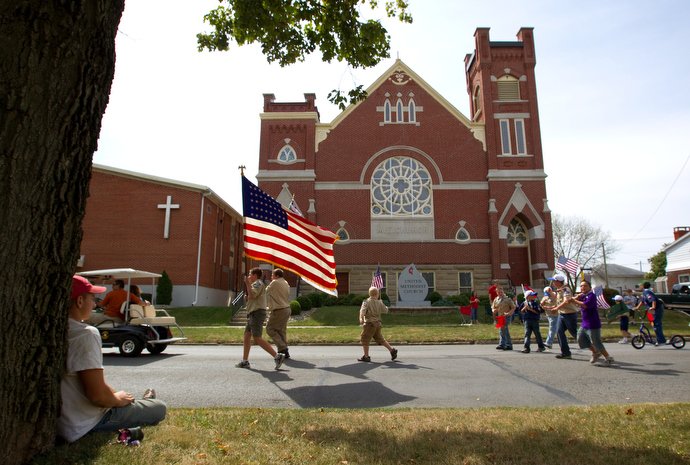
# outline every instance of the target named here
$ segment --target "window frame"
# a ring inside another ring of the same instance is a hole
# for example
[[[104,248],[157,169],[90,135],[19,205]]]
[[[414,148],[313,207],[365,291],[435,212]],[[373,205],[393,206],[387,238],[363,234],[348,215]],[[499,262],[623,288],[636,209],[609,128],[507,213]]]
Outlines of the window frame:
[[[470,294],[474,288],[473,272],[470,270],[459,270],[458,273],[458,294],[460,294],[466,292]],[[466,286],[461,286],[461,274],[469,274],[470,281],[470,285],[467,291],[463,290],[467,288]]]
[[[518,118],[514,120],[514,125],[516,141],[516,155],[527,155],[526,144],[525,123],[523,118]],[[520,150],[520,145],[522,142],[522,150]]]
[[[276,156],[276,161],[281,164],[287,165],[292,164],[297,162],[297,154],[294,148],[289,144],[285,144],[280,150],[277,157]],[[282,161],[281,156],[287,148],[288,149],[290,150],[294,158],[291,160],[283,160]]]
[[[499,130],[501,137],[501,155],[512,155],[512,143],[510,135],[510,119],[499,119]]]

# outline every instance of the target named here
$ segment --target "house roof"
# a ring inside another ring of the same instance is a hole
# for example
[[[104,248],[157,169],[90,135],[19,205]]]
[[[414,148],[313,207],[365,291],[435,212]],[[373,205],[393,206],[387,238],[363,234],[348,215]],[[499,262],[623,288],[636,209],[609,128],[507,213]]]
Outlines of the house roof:
[[[661,249],[661,252],[667,252],[668,250],[685,243],[690,243],[690,231],[670,244],[667,245]]]
[[[602,276],[607,272],[609,277],[627,277],[644,278],[645,272],[620,265],[612,264],[607,264],[606,269],[608,270],[604,270],[604,265],[600,264],[593,267],[593,273]]]

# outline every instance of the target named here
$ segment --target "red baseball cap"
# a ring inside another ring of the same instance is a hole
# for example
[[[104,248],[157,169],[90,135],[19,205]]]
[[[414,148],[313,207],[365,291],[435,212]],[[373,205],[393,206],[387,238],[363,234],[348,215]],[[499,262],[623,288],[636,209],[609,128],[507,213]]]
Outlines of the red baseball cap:
[[[99,294],[104,292],[107,290],[106,287],[98,286],[94,286],[84,277],[74,275],[73,279],[71,296],[71,300],[77,297],[86,293]]]

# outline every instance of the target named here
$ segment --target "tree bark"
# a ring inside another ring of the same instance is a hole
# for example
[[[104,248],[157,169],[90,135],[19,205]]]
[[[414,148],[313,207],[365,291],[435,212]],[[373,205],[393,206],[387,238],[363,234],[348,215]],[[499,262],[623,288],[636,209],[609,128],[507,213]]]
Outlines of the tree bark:
[[[92,161],[114,73],[115,55],[115,37],[124,6],[124,0],[3,0],[0,7],[0,309],[0,442],[3,446],[5,464],[27,463],[34,455],[53,448],[56,435],[56,420],[60,410],[60,376],[63,371],[66,351],[67,308],[82,235],[81,227],[89,185]]]

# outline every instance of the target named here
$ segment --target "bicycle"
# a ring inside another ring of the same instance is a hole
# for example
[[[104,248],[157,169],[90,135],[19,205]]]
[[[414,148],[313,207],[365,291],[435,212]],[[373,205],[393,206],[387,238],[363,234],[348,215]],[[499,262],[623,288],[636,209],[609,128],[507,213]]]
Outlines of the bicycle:
[[[640,311],[640,320],[641,322],[639,334],[634,336],[631,341],[631,345],[636,349],[642,349],[645,345],[645,343],[654,344],[655,342],[649,330],[645,325],[644,319],[647,315],[643,315]],[[684,336],[678,335],[671,336],[669,344],[679,350],[685,346],[685,341]]]

